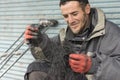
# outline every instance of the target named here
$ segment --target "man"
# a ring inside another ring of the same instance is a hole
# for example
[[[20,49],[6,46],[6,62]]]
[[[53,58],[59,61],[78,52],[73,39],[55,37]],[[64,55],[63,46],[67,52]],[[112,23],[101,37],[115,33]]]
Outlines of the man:
[[[111,22],[106,19],[103,12],[99,9],[95,8],[91,8],[89,3],[88,0],[60,0],[60,8],[63,16],[68,25],[67,29],[62,29],[57,37],[51,39],[49,38],[44,34],[38,33],[38,29],[30,25],[27,28],[25,32],[25,40],[31,40],[30,44],[32,45],[31,50],[33,55],[35,56],[38,49],[40,51],[43,56],[44,54],[44,61],[39,61],[31,63],[28,68],[27,74],[27,78],[29,78],[29,80],[47,80],[46,76],[50,78],[52,80],[52,76],[49,76],[48,71],[51,66],[51,61],[49,57],[56,53],[53,51],[52,53],[51,45],[55,43],[57,47],[58,46],[61,46],[61,51],[63,48],[63,53],[65,48],[65,53],[68,51],[69,54],[67,54],[68,59],[66,58],[67,61],[65,61],[67,64],[69,66],[64,68],[68,68],[77,74],[74,75],[78,75],[81,76],[75,79],[68,79],[64,77],[65,79],[63,80],[86,80],[85,76],[92,75],[89,79],[94,80],[119,80],[120,78],[120,29],[118,26]],[[66,43],[70,44],[68,50],[65,46],[68,44]],[[34,57],[38,60],[38,56]],[[38,42],[35,44],[34,40]],[[37,49],[35,49],[35,48],[37,44]],[[42,66],[41,68],[41,62],[42,64],[43,62]],[[61,56],[57,57],[57,58],[61,57],[62,58]],[[66,54],[63,56],[65,57]],[[46,66],[47,67],[42,67],[44,66]],[[43,69],[46,68],[45,70]],[[66,76],[68,75],[63,75]]]

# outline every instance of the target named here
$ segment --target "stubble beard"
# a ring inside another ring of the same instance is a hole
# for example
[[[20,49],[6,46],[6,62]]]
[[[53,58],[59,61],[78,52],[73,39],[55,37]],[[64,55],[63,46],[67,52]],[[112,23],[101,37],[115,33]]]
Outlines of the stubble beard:
[[[72,30],[74,34],[78,34],[82,32],[86,26],[87,22],[87,18],[88,19],[86,14],[84,12],[82,19],[80,21],[80,25],[78,26],[80,26],[78,30]]]

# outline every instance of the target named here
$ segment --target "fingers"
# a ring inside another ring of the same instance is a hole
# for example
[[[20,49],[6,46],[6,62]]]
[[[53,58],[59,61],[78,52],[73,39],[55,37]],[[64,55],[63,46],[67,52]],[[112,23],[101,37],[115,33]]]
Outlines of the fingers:
[[[70,65],[72,70],[76,72],[84,73],[86,70],[87,65],[88,67],[88,56],[87,56],[84,54],[70,54],[69,57],[70,57],[69,60],[69,65]]]
[[[32,24],[33,25],[28,25],[26,28],[26,30],[30,30],[34,32],[34,31],[38,31],[38,27],[36,27],[36,26]]]
[[[25,40],[32,39],[32,38],[36,38],[38,36],[37,31],[38,33],[38,28],[37,27],[33,27],[30,25],[28,25],[25,31],[24,36]]]
[[[87,61],[81,60],[80,61],[72,59],[69,59],[69,61],[70,65],[76,67],[76,68],[80,66],[85,67],[87,64],[86,65]]]
[[[82,54],[76,54],[74,53],[69,55],[69,59],[72,59],[78,61],[83,61],[87,62],[88,58],[87,59],[87,55],[80,53]]]
[[[70,68],[75,72],[80,73],[84,73],[85,72],[85,68],[83,67],[78,68],[72,67]]]

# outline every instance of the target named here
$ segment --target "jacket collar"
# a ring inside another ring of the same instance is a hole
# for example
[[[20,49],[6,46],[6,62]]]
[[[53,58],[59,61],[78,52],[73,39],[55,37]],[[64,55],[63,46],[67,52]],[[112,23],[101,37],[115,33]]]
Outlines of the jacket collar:
[[[89,40],[93,38],[101,36],[105,34],[105,16],[103,12],[103,11],[98,8],[93,8],[91,9],[95,10],[95,14],[94,12],[91,16],[92,16],[92,26],[94,26],[94,28],[90,35],[88,36],[87,40]],[[60,30],[60,39],[63,43],[64,39],[65,38],[72,39],[74,36],[69,28],[69,27],[65,28],[64,28]],[[66,34],[66,32],[67,32],[67,33]],[[68,33],[69,33],[69,34],[68,35]]]
[[[96,37],[101,36],[105,34],[105,16],[103,12],[103,11],[98,8],[94,8],[95,10],[95,14],[92,15],[97,15],[97,17],[92,17],[92,24],[96,27],[94,29],[90,35],[88,39],[89,40]],[[94,20],[97,19],[95,23],[94,23],[93,19]]]

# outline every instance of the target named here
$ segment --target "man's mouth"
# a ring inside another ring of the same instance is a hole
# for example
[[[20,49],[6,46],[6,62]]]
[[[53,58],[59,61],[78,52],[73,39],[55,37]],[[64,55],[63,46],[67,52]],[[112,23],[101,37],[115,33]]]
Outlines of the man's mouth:
[[[73,24],[72,23],[71,28],[76,29],[78,26],[78,24]]]

